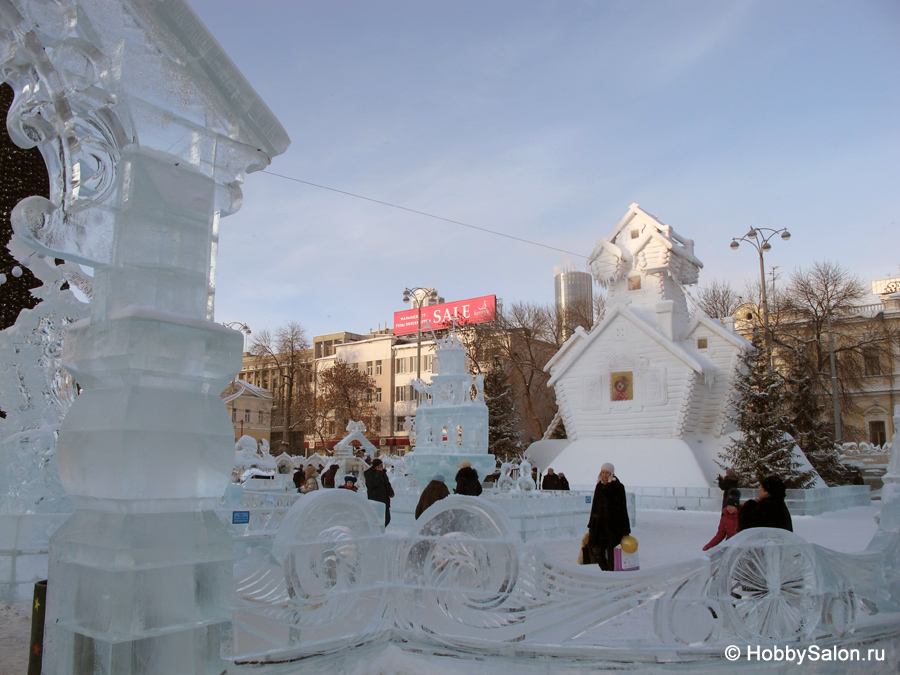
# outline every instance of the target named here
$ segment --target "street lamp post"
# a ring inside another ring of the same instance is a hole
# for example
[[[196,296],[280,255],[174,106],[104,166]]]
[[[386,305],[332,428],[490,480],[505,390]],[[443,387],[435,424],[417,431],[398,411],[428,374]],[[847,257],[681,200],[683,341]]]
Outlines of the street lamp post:
[[[239,330],[247,336],[251,335],[251,330],[245,323],[238,321],[233,321],[221,324],[224,326],[235,330]]]
[[[433,288],[418,288],[406,288],[403,293],[403,302],[407,303],[412,300],[417,310],[417,379],[421,378],[421,336],[422,322],[421,317],[423,304],[431,305],[435,304],[438,298],[438,292]]]
[[[747,242],[757,250],[759,257],[762,306],[765,347],[771,365],[771,358],[767,295],[765,275],[764,253],[771,249],[770,239],[776,235],[780,234],[782,240],[786,241],[790,239],[791,235],[786,228],[776,229],[760,227],[750,229],[747,234],[740,238],[733,238],[729,248],[736,251],[742,242]]]

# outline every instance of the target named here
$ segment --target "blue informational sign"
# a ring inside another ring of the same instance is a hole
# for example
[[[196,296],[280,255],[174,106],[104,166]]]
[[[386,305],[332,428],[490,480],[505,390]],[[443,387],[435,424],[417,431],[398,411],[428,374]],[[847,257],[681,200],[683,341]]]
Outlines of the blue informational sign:
[[[233,511],[232,518],[232,524],[248,524],[250,520],[250,511]]]
[[[591,504],[592,499],[592,495],[586,495],[585,498],[585,503],[587,504]]]

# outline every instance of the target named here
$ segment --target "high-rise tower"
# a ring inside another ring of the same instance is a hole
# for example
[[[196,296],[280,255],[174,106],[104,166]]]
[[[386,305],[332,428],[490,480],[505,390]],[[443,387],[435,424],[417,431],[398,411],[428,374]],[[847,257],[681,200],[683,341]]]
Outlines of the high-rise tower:
[[[556,310],[561,322],[564,341],[573,334],[576,327],[581,326],[589,330],[593,324],[593,282],[591,274],[568,268],[558,268],[554,269],[555,301]]]

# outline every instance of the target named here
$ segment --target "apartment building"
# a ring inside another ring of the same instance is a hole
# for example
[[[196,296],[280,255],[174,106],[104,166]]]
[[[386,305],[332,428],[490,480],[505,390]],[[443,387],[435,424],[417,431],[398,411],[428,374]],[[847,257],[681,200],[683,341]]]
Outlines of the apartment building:
[[[391,448],[391,452],[406,453],[410,448],[408,417],[415,413],[415,392],[411,382],[418,376],[428,380],[432,376],[434,343],[432,339],[423,339],[419,348],[414,338],[397,337],[388,330],[364,335],[342,332],[313,337],[313,347],[296,355],[292,400],[300,401],[301,390],[314,392],[322,374],[339,359],[361,370],[373,380],[372,402],[376,411],[374,419],[367,429],[366,436],[377,446]],[[293,454],[309,454],[322,450],[323,442],[307,437],[295,428],[285,435],[286,411],[282,410],[288,381],[284,366],[280,367],[271,357],[260,357],[245,353],[239,380],[261,388],[270,388],[275,393],[271,436],[272,444],[286,442]],[[345,435],[345,430],[329,425],[327,445],[332,446]],[[296,428],[296,410],[294,412],[292,425]]]
[[[236,378],[226,388],[221,395],[231,418],[234,427],[235,441],[246,435],[251,436],[259,442],[264,440],[271,444],[272,416],[274,397],[271,391]]]

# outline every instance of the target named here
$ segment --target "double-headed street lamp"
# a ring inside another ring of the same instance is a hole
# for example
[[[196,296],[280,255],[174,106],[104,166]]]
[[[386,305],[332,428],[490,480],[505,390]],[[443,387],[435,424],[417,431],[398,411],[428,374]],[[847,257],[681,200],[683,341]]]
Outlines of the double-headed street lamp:
[[[786,241],[790,239],[791,235],[786,228],[776,229],[760,227],[750,229],[747,234],[740,238],[733,238],[729,248],[736,251],[742,242],[747,242],[757,250],[759,255],[762,305],[765,347],[771,363],[769,332],[768,307],[765,275],[764,254],[771,249],[770,239],[776,235],[780,234],[782,240]]]
[[[247,336],[251,335],[251,330],[245,323],[238,321],[233,321],[221,324],[224,326],[230,328],[234,330],[239,330]]]
[[[414,288],[406,288],[403,293],[403,302],[407,303],[412,300],[417,310],[417,379],[420,379],[421,373],[421,338],[422,322],[421,317],[423,304],[432,305],[437,304],[438,298],[438,292],[433,288],[425,288],[418,287]]]

